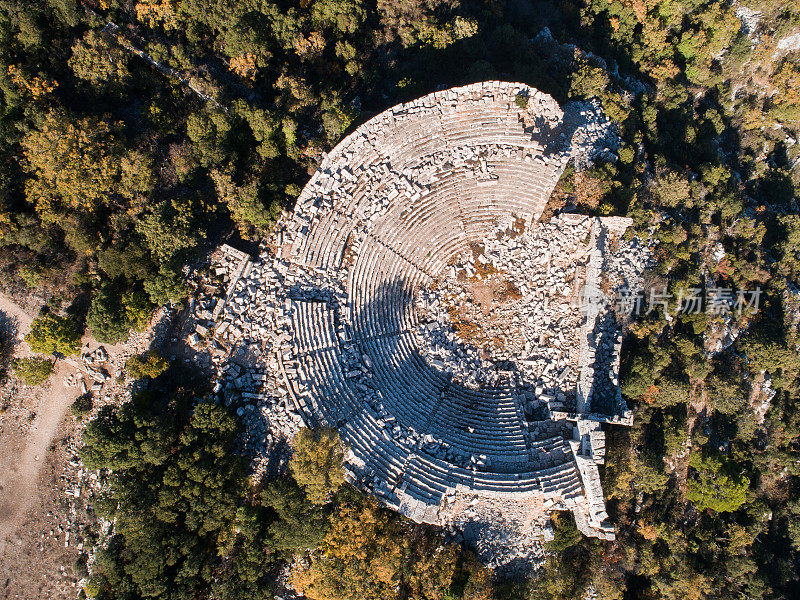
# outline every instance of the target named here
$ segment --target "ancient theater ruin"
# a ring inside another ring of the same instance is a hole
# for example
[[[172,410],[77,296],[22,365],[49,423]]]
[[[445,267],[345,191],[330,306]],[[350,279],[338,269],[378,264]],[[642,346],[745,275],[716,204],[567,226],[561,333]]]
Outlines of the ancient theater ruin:
[[[260,345],[276,378],[264,387],[298,412],[307,426],[336,426],[348,448],[346,472],[353,483],[415,521],[441,525],[460,531],[468,541],[482,540],[479,553],[496,567],[522,556],[533,540],[547,537],[549,512],[569,509],[583,534],[609,539],[615,534],[606,512],[598,470],[605,452],[603,423],[630,425],[632,417],[621,396],[617,379],[622,332],[612,303],[615,291],[638,288],[644,253],[636,236],[624,235],[630,220],[563,214],[541,221],[548,198],[569,160],[585,161],[604,119],[577,106],[564,112],[551,97],[520,83],[486,82],[437,92],[383,112],[356,129],[328,154],[298,199],[294,213],[281,221],[272,241],[232,286],[217,332]]]

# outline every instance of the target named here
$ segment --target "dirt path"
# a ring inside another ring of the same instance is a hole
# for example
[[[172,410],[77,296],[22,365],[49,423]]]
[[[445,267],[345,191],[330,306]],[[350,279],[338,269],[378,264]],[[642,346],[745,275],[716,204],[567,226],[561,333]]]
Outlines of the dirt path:
[[[82,573],[72,566],[85,549],[85,529],[92,519],[85,510],[91,500],[91,493],[77,496],[74,491],[81,488],[80,464],[77,458],[80,434],[85,421],[79,423],[68,415],[69,408],[80,393],[80,386],[68,387],[63,380],[74,373],[91,385],[92,380],[74,365],[82,363],[80,358],[74,357],[74,361],[58,360],[54,373],[43,386],[26,387],[13,377],[0,390],[0,477],[0,600],[24,598],[75,599]],[[122,345],[103,344],[109,359],[93,367],[102,369],[110,376],[100,392],[93,394],[95,406],[115,402],[124,395],[123,385],[116,379],[129,355],[145,351],[157,338],[161,344],[172,326],[172,312],[163,309],[156,312],[147,332],[133,335]],[[31,356],[31,351],[22,340],[41,304],[16,303],[0,293],[0,327],[5,327],[13,344],[14,356]],[[81,354],[92,354],[100,345],[90,334],[83,335]]]
[[[30,330],[33,317],[26,312],[19,306],[11,300],[0,294],[0,327],[2,327],[15,337],[15,343],[21,340]]]
[[[65,376],[75,371],[74,367],[59,361],[31,427],[27,442],[23,450],[13,463],[8,465],[0,475],[0,554],[4,550],[7,537],[19,524],[35,496],[39,473],[42,464],[60,424],[72,403],[78,396],[77,388],[67,388],[63,382]]]
[[[78,395],[77,388],[68,389],[63,383],[64,377],[76,369],[60,360],[56,366],[55,372],[44,389],[28,434],[21,442],[21,450],[19,444],[20,440],[12,440],[13,432],[5,432],[1,441],[9,449],[13,449],[10,456],[4,456],[3,465],[0,471],[0,555],[4,551],[7,538],[19,525],[36,496],[40,470],[53,438],[70,405]],[[33,317],[7,297],[0,295],[0,316],[10,332],[15,333],[17,343],[29,332]],[[26,344],[16,343],[15,356],[22,356],[30,354]]]

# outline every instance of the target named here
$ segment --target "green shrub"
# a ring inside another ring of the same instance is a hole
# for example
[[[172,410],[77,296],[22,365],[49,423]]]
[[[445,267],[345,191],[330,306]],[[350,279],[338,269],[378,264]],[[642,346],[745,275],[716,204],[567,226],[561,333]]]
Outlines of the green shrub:
[[[608,77],[603,68],[599,66],[593,65],[585,58],[581,57],[572,74],[568,94],[570,98],[589,98],[601,96],[608,86]]]
[[[34,357],[30,358],[24,358],[16,359],[13,364],[14,370],[18,377],[23,380],[25,384],[31,386],[38,385],[47,380],[52,373],[54,368],[54,364],[51,360],[40,357]]]
[[[553,530],[554,538],[545,544],[549,552],[559,553],[580,543],[583,537],[578,530],[573,517],[570,513],[555,512],[551,514],[551,520],[553,524]]]
[[[70,408],[71,413],[75,418],[79,420],[84,416],[91,412],[93,405],[92,393],[88,392],[76,398]]]
[[[94,338],[102,343],[116,344],[127,337],[129,328],[127,321],[124,317],[119,297],[115,294],[111,293],[108,287],[104,286],[94,296],[88,316],[87,324]]]
[[[64,317],[48,313],[37,317],[32,324],[30,333],[26,337],[26,341],[34,352],[48,355],[57,353],[67,356],[78,353],[80,346],[80,340],[81,336],[74,323],[69,317]]]
[[[800,356],[774,331],[768,327],[761,327],[750,332],[738,340],[738,346],[745,354],[749,368],[754,374],[764,370],[772,376],[774,386],[783,387],[791,383],[800,371]]]
[[[38,287],[42,279],[42,273],[41,269],[35,266],[25,265],[19,266],[19,275],[29,287],[34,289]]]
[[[628,164],[632,163],[635,157],[635,153],[634,149],[630,146],[625,146],[619,149],[619,155],[620,161],[624,164]]]
[[[87,566],[88,555],[82,553],[75,561],[73,564],[73,573],[77,578],[82,579],[88,577],[89,573]]]
[[[154,379],[163,373],[169,366],[167,359],[162,356],[155,350],[151,350],[132,357],[126,363],[125,368],[132,377],[137,379],[146,378]]]
[[[317,430],[301,429],[295,439],[295,450],[289,465],[295,479],[304,489],[310,501],[316,504],[325,504],[333,493],[344,483],[343,463],[344,457],[344,447],[336,430],[328,428],[321,428]]]
[[[696,452],[691,455],[690,464],[697,475],[688,481],[687,500],[691,502],[701,510],[710,510],[716,512],[732,512],[738,509],[746,500],[749,482],[732,461],[720,459],[714,456],[702,457]]]
[[[673,378],[665,377],[660,379],[656,383],[657,391],[654,395],[653,406],[668,407],[687,403],[689,399],[689,387],[688,383]]]

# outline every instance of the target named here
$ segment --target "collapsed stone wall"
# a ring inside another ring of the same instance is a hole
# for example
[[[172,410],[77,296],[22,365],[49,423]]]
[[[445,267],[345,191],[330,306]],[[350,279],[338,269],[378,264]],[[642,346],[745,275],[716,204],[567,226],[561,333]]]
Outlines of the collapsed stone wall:
[[[266,364],[249,412],[273,415],[278,406],[291,413],[287,423],[325,424],[337,427],[349,449],[346,466],[349,480],[412,519],[463,529],[468,521],[473,543],[488,553],[497,543],[480,522],[504,506],[540,506],[543,518],[551,510],[572,510],[585,534],[613,538],[613,529],[606,519],[596,466],[605,453],[599,421],[629,422],[629,415],[614,388],[611,401],[590,400],[598,373],[614,384],[619,356],[619,332],[606,304],[587,313],[565,308],[564,319],[547,314],[547,304],[576,297],[583,282],[590,285],[604,267],[626,280],[638,269],[635,246],[604,243],[619,238],[629,221],[563,215],[546,224],[536,223],[567,161],[585,154],[587,139],[596,147],[600,128],[581,105],[568,118],[552,98],[523,84],[492,81],[441,91],[385,111],[359,127],[327,155],[299,198],[293,214],[283,220],[258,259],[235,272],[223,303],[215,307],[216,328],[209,335],[226,344],[251,348]],[[531,316],[536,327],[524,333],[519,356],[507,356],[484,377],[469,377],[478,363],[447,361],[431,352],[453,326],[421,306],[453,265],[476,269],[486,261],[515,274],[520,303],[516,308],[525,324]],[[518,552],[495,559],[492,566],[514,563],[527,545],[521,543]],[[529,234],[507,239],[496,235],[514,225]],[[466,497],[474,518],[459,513]],[[547,535],[538,525],[524,535]],[[591,414],[601,403],[605,414]],[[598,333],[598,318],[606,328]]]

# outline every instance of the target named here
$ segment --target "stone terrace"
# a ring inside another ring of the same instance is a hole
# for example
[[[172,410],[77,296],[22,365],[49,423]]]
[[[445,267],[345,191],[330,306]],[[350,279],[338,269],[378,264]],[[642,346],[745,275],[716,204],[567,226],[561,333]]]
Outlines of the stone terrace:
[[[430,315],[419,307],[420,299],[445,272],[478,244],[492,252],[485,240],[504,224],[515,223],[559,243],[517,248],[518,259],[543,263],[543,251],[561,271],[559,285],[547,285],[546,279],[531,279],[523,293],[545,304],[559,294],[576,295],[581,281],[587,290],[598,288],[611,240],[619,240],[628,220],[561,216],[550,225],[536,223],[569,159],[596,150],[598,119],[579,106],[568,120],[552,98],[522,83],[485,82],[438,92],[385,111],[356,129],[327,155],[298,200],[293,216],[284,219],[259,258],[240,272],[219,309],[215,336],[223,343],[257,346],[271,365],[263,387],[271,405],[291,406],[309,426],[326,424],[337,427],[349,448],[346,468],[351,481],[416,521],[460,527],[467,521],[453,508],[485,499],[495,511],[505,500],[519,506],[539,506],[545,519],[551,510],[572,510],[583,533],[610,539],[614,534],[605,512],[597,467],[605,454],[601,422],[631,422],[616,385],[620,340],[619,327],[607,305],[594,304],[564,320],[536,312],[539,327],[552,326],[549,336],[526,339],[518,369],[474,381],[457,366],[444,369],[423,336],[448,329],[443,320],[421,328]],[[616,270],[629,286],[640,265],[626,254],[636,247],[623,245]],[[554,364],[534,363],[539,378],[523,376],[531,354]],[[569,396],[560,394],[556,379],[568,365]],[[529,99],[524,109],[514,101],[520,94]],[[568,356],[556,356],[558,338]],[[609,382],[602,390],[594,381]]]

